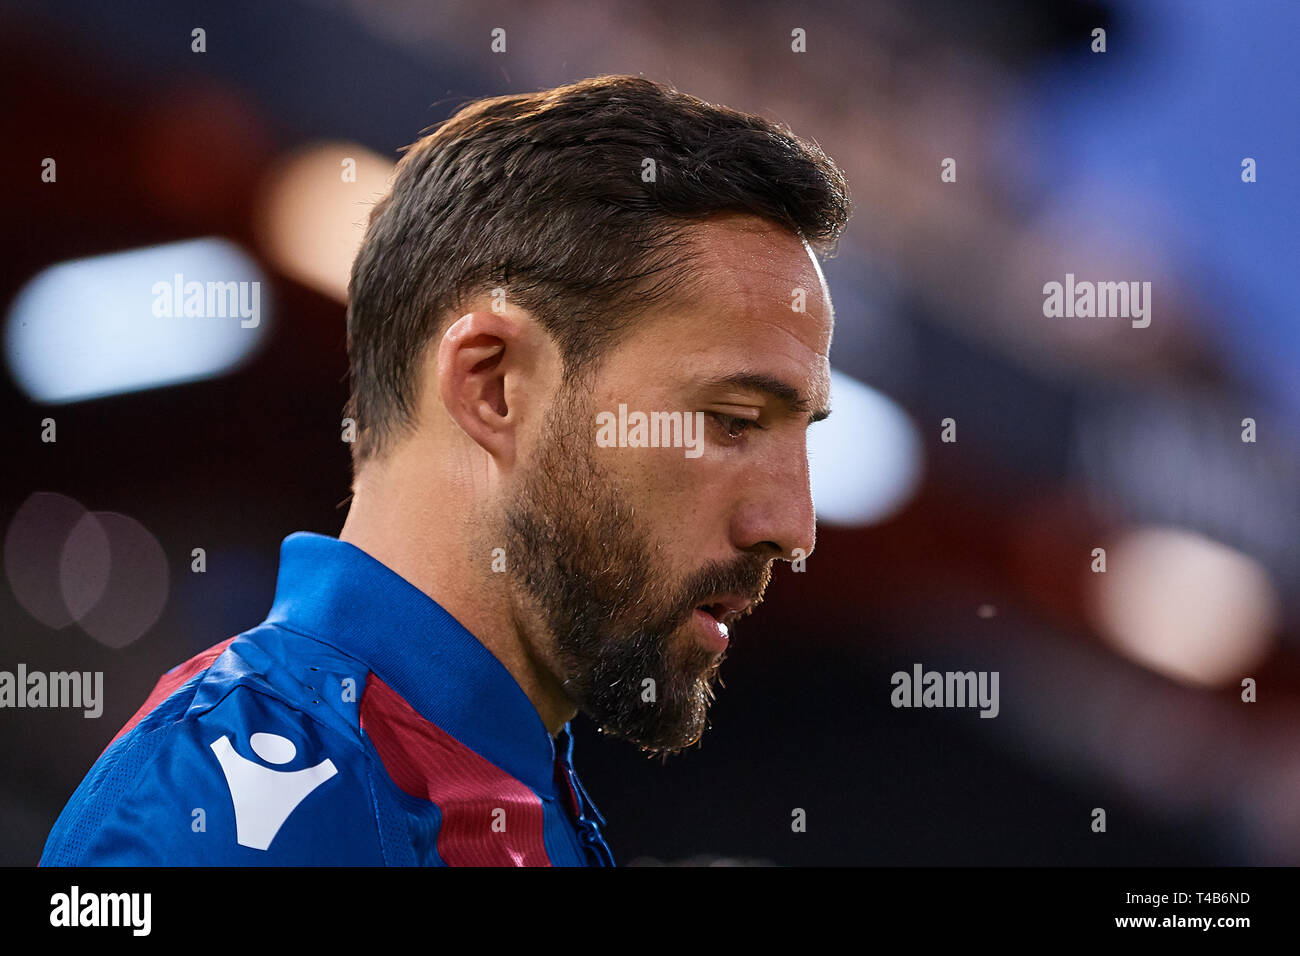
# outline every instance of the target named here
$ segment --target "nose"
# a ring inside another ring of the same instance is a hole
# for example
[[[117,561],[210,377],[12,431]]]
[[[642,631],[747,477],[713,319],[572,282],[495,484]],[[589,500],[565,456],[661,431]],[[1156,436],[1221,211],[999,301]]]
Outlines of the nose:
[[[740,505],[736,510],[733,523],[733,541],[738,549],[792,561],[810,556],[815,546],[816,530],[806,440],[801,434],[798,443],[773,450],[769,458],[748,470]]]

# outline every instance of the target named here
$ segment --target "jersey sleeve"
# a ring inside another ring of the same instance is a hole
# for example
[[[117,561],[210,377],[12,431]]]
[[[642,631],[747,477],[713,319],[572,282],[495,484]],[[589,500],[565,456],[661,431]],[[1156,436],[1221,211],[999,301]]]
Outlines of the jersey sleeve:
[[[278,698],[255,688],[237,685],[211,708],[195,714],[183,693],[167,701],[105,752],[65,808],[48,840],[41,865],[120,866],[261,866],[384,865],[367,762],[361,744]]]

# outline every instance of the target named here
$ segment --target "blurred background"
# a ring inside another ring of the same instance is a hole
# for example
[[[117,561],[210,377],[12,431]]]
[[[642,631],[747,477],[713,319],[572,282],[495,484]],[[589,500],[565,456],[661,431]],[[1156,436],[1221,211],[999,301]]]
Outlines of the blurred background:
[[[0,5],[0,95],[10,211],[0,275],[4,351],[0,669],[103,671],[103,717],[86,720],[78,710],[0,710],[0,865],[31,865],[75,785],[166,669],[263,619],[271,604],[281,538],[296,530],[339,533],[350,477],[339,425],[347,392],[344,316],[348,264],[402,147],[470,98],[544,88],[603,73],[640,73],[711,101],[762,114],[817,142],[846,170],[857,211],[827,273],[836,310],[834,416],[810,432],[820,537],[804,573],[781,567],[762,611],[741,625],[702,746],[661,763],[577,720],[577,768],[604,815],[619,864],[1165,865],[1300,864],[1300,334],[1294,289],[1300,266],[1300,6],[1290,2],[935,0],[824,3],[588,2],[83,2],[43,0],[39,8]],[[925,669],[1000,672],[1000,713],[891,707],[892,673]],[[1045,317],[1043,285],[1066,278],[1151,282],[1151,321]],[[153,283],[171,278],[261,283],[245,317],[178,324],[159,314]],[[1106,833],[1093,832],[1093,808],[1106,809]],[[791,831],[793,809],[806,811],[806,832]]]

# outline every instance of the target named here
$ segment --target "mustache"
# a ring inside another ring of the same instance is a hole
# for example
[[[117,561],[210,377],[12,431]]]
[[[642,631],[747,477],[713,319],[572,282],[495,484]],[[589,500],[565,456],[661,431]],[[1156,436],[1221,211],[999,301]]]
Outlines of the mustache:
[[[746,614],[761,603],[765,590],[771,579],[773,559],[745,556],[733,562],[714,561],[695,572],[681,589],[682,599],[681,604],[685,609],[680,616],[683,620],[689,618],[694,609],[710,597],[722,593],[733,593],[749,597],[751,602]]]

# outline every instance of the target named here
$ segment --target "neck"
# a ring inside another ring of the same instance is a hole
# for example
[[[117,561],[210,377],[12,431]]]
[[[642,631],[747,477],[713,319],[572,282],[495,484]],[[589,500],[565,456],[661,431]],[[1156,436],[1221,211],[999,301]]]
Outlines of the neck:
[[[547,643],[540,623],[526,624],[514,607],[507,574],[492,572],[492,545],[484,542],[482,530],[487,516],[479,503],[492,500],[482,470],[448,465],[446,456],[423,453],[415,442],[407,442],[382,459],[365,463],[354,482],[352,504],[339,538],[361,549],[434,600],[472,634],[505,666],[535,707],[548,732],[554,736],[577,712],[545,658]]]

